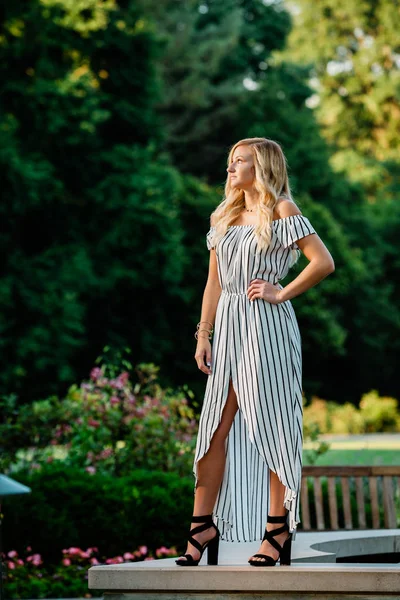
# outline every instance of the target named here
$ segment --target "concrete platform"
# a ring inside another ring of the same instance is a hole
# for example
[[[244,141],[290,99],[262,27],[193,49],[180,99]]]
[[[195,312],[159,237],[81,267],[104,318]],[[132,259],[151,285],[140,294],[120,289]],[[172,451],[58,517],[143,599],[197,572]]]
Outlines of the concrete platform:
[[[225,542],[220,543],[219,566],[206,566],[206,552],[198,567],[178,567],[173,558],[113,565],[92,566],[89,570],[89,590],[104,590],[107,600],[192,600],[215,600],[216,594],[219,600],[235,599],[258,600],[262,598],[294,600],[333,600],[339,599],[378,600],[400,598],[400,564],[336,563],[336,558],[373,554],[400,552],[400,529],[392,530],[380,530],[309,533],[298,533],[292,548],[292,565],[284,567],[253,567],[247,564],[247,560],[260,547],[258,542],[241,544]]]

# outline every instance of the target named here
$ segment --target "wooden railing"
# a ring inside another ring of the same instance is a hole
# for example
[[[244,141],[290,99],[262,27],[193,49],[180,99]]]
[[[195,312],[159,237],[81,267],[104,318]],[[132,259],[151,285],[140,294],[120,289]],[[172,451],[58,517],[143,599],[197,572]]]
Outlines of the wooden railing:
[[[379,528],[397,528],[400,515],[395,513],[400,511],[400,466],[304,466],[302,473],[301,498],[300,499],[301,523],[300,527],[304,530],[324,530]],[[327,499],[323,497],[323,485],[327,491]],[[340,509],[338,500],[341,496]]]

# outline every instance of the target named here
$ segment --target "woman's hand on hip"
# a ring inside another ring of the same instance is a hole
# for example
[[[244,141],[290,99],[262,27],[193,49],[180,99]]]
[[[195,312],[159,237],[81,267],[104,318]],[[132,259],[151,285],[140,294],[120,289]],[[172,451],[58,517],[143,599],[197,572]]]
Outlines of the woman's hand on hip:
[[[277,285],[274,285],[267,281],[262,279],[252,279],[247,290],[247,295],[250,301],[259,298],[267,301],[273,304],[278,304],[282,302],[280,298],[280,294],[281,290]]]
[[[211,374],[211,344],[209,339],[199,337],[198,342],[196,349],[195,356],[194,356],[197,363],[199,369],[208,375]]]

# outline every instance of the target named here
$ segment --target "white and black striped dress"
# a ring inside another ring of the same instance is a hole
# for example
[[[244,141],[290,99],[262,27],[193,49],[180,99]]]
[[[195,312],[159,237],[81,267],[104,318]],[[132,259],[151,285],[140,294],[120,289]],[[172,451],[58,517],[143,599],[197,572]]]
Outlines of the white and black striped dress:
[[[294,539],[297,525],[300,521],[299,508],[302,462],[302,369],[301,338],[294,309],[289,300],[275,305],[260,298],[250,301],[246,294],[251,280],[259,278],[276,284],[288,274],[293,249],[300,255],[296,240],[316,232],[308,219],[300,214],[272,221],[271,244],[257,255],[254,225],[231,226],[215,247],[219,278],[222,290],[217,306],[212,343],[211,373],[208,377],[200,419],[193,469],[197,486],[197,463],[208,450],[213,434],[219,424],[227,396],[230,377],[236,394],[239,407],[226,442],[226,464],[222,482],[213,512],[215,524],[219,527],[222,540],[239,542],[261,540],[264,532],[269,504],[269,469],[273,470],[285,486],[284,506],[289,510],[288,523]],[[206,239],[208,249],[214,247],[213,241],[214,227],[210,227]]]

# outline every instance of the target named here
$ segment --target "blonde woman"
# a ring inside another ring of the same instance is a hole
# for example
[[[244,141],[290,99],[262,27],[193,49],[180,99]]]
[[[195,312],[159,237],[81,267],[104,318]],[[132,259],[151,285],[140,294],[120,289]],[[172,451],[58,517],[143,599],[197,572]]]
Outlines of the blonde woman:
[[[279,144],[267,138],[250,138],[238,141],[229,151],[225,197],[212,214],[206,240],[210,255],[209,269],[196,336],[198,340],[195,356],[199,369],[208,375],[200,419],[194,463],[195,487],[194,509],[186,554],[175,562],[181,566],[196,566],[207,547],[208,564],[218,564],[218,545],[220,539],[240,542],[261,540],[260,550],[248,560],[252,566],[290,565],[292,544],[299,520],[299,499],[302,464],[302,377],[301,337],[291,299],[305,292],[334,271],[334,260],[307,217],[303,215],[291,197],[285,157]],[[300,256],[301,250],[309,262],[293,281],[284,287],[279,283]]]

